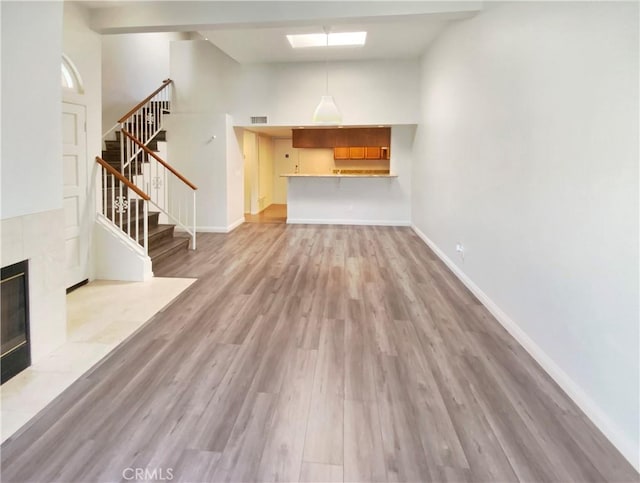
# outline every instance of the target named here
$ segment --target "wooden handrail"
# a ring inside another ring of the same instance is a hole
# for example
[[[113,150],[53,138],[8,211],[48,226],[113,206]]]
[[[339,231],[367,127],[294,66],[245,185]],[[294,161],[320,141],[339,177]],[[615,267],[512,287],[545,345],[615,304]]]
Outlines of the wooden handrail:
[[[193,190],[197,190],[198,188],[177,171],[170,165],[147,147],[137,138],[130,133],[126,129],[122,129],[121,132],[140,147],[144,152],[151,156],[155,159],[167,169]]]
[[[102,167],[106,169],[108,173],[113,175],[120,181],[133,191],[144,200],[147,201],[151,200],[150,196],[145,193],[136,186],[108,163],[104,160],[98,156],[96,156],[96,160]]]
[[[163,89],[169,84],[173,82],[170,78],[163,81],[162,85],[142,101],[133,108],[126,114],[118,120],[118,123],[122,123],[125,121],[133,114],[154,97],[158,93]]]

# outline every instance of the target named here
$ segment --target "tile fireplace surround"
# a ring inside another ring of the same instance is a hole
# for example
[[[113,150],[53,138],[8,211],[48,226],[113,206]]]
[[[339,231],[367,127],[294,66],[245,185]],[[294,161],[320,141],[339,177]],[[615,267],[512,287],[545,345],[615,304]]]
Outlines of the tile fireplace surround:
[[[29,302],[31,337],[31,351],[32,363],[37,362],[66,341],[65,256],[64,231],[64,214],[62,208],[39,213],[16,217],[2,220],[0,227],[0,266],[4,267],[23,260],[29,260]]]

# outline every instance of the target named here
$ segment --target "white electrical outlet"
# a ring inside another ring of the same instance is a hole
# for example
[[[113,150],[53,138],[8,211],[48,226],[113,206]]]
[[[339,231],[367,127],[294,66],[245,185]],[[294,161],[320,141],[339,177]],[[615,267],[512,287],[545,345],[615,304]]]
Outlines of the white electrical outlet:
[[[457,243],[456,246],[456,252],[458,252],[462,260],[464,261],[464,255],[465,251],[464,247],[462,243]]]

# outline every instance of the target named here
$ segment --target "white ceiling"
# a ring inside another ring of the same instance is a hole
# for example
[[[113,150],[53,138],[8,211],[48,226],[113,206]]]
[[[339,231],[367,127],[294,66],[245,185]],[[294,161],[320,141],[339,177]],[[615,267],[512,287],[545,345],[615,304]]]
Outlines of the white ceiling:
[[[105,34],[148,32],[198,32],[239,63],[260,63],[356,60],[377,59],[406,59],[419,57],[437,36],[453,22],[473,16],[482,10],[482,2],[465,0],[359,1],[276,0],[264,1],[204,1],[176,0],[164,1],[82,0],[81,4],[91,8],[91,26],[96,31]],[[286,38],[287,34],[322,32],[325,27],[334,32],[367,31],[367,44],[362,47],[343,47],[292,49]]]
[[[399,59],[416,58],[424,52],[431,41],[452,21],[461,18],[460,14],[417,15],[398,17],[378,18],[371,20],[361,20],[357,22],[327,25],[332,32],[367,31],[366,45],[362,47],[343,47],[292,49],[286,38],[286,34],[322,33],[324,25],[320,23],[313,25],[298,25],[258,28],[231,28],[203,31],[199,33],[239,63],[260,63],[322,61],[327,57],[331,60]]]

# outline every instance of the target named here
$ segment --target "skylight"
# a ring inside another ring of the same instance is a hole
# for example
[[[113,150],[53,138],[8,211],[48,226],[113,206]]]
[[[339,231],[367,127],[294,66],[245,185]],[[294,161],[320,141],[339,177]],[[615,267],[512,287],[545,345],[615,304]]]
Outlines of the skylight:
[[[367,32],[349,32],[325,33],[303,34],[287,35],[287,38],[292,48],[298,48],[321,47],[327,46],[327,34],[328,36],[328,46],[361,46],[365,45]]]

